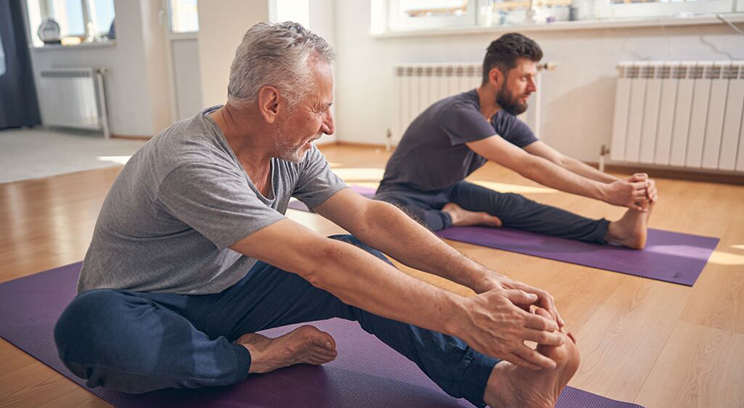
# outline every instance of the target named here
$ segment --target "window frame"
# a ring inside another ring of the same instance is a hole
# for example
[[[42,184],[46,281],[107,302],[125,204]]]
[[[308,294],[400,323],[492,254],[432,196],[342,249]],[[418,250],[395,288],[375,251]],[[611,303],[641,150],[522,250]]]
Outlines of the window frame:
[[[92,43],[99,43],[116,42],[107,37],[109,30],[99,27],[97,18],[92,11],[90,2],[96,0],[26,0],[26,13],[28,24],[28,28],[32,44],[36,49],[46,46],[38,37],[37,31],[43,20],[52,17],[60,26],[60,39],[69,38],[80,38],[81,42],[78,44],[61,45],[65,47],[81,45],[88,36],[88,27],[91,23],[95,30]],[[81,6],[83,23],[83,32],[79,34],[77,33],[64,33],[62,30],[62,25],[56,12],[55,1],[65,3],[75,1],[79,1]],[[116,15],[114,7],[114,20]]]

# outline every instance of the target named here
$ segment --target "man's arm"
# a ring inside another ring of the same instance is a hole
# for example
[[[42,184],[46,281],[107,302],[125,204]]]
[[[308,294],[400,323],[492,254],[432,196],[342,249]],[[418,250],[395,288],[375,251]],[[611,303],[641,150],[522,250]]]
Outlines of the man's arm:
[[[563,322],[558,313],[552,295],[543,290],[515,281],[488,269],[469,259],[447,244],[395,207],[385,202],[367,199],[349,189],[344,189],[334,195],[322,204],[314,208],[314,211],[345,229],[361,240],[404,264],[413,268],[435,274],[472,289],[477,293],[483,293],[496,288],[519,289],[536,295],[538,299],[535,303],[547,310],[562,327]]]
[[[285,218],[244,238],[232,246],[233,250],[268,263],[289,272],[298,274],[312,284],[333,294],[346,303],[378,315],[459,337],[482,353],[507,360],[518,365],[535,369],[555,367],[556,363],[523,344],[527,339],[542,344],[561,345],[563,340],[554,321],[528,312],[519,307],[535,303],[537,297],[520,290],[497,288],[474,297],[463,297],[432,286],[407,275],[368,253],[352,245],[323,237],[303,226]]]
[[[642,202],[646,200],[648,184],[646,180],[636,181],[616,180],[608,184],[594,180],[572,172],[546,159],[529,153],[503,139],[499,135],[494,136],[466,144],[470,149],[489,160],[515,171],[521,175],[539,183],[559,190],[600,200],[615,205],[627,207],[644,212]]]
[[[616,177],[600,171],[589,165],[571,157],[564,155],[542,141],[536,141],[524,147],[524,150],[533,155],[539,156],[560,166],[578,175],[597,181],[605,183],[611,183],[620,180]],[[654,180],[648,178],[648,175],[644,173],[637,173],[632,176],[624,180],[630,182],[647,180],[649,184],[647,188],[647,196],[653,204],[657,198],[657,192]]]
[[[600,171],[580,161],[562,154],[545,143],[541,141],[536,141],[524,147],[524,150],[533,155],[539,156],[572,172],[581,176],[597,181],[605,183],[611,183],[619,180],[618,178],[606,173]]]

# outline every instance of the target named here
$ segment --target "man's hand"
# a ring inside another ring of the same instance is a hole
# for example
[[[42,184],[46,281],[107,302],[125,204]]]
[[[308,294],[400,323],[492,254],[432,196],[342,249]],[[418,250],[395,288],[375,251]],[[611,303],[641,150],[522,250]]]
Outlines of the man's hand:
[[[646,190],[646,197],[650,202],[652,204],[656,204],[658,197],[658,192],[654,180],[649,178],[647,173],[635,173],[630,177],[625,180],[631,183],[645,181],[649,184]]]
[[[647,189],[650,187],[647,179],[634,181],[624,180],[618,180],[604,185],[604,196],[603,201],[613,205],[622,206],[643,212],[647,211],[644,205],[648,200],[647,195]],[[630,180],[635,180],[631,178]]]
[[[556,362],[524,344],[524,341],[532,341],[543,345],[558,346],[563,344],[564,340],[555,321],[521,309],[525,305],[534,304],[538,299],[537,295],[520,290],[497,288],[464,300],[466,318],[455,323],[459,326],[453,332],[470,346],[484,354],[505,360],[519,366],[537,370],[544,368],[551,369],[556,367]]]
[[[546,291],[509,278],[492,271],[487,271],[483,279],[474,284],[472,288],[476,293],[480,294],[497,288],[506,289],[514,289],[523,291],[537,296],[537,300],[531,304],[519,306],[528,312],[532,304],[547,310],[559,327],[563,327],[565,324],[558,311],[553,296]]]

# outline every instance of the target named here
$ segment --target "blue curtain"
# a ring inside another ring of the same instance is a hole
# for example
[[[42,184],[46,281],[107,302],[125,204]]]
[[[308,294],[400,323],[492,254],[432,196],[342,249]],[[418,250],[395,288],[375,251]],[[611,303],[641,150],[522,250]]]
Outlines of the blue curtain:
[[[4,73],[0,74],[0,129],[37,125],[41,123],[36,92],[35,88],[26,32],[24,15],[22,11],[22,0],[0,0],[0,39],[2,43]]]

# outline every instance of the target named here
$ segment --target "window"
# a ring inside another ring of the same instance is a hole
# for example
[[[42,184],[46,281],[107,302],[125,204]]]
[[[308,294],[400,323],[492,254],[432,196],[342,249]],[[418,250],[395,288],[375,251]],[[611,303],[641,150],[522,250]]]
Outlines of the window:
[[[197,0],[172,0],[168,1],[170,21],[170,28],[172,33],[189,33],[198,32],[199,28],[198,17],[198,11]]]
[[[44,22],[50,19],[59,26],[59,39],[46,37],[49,42],[60,42],[64,45],[74,45],[83,42],[98,42],[110,39],[112,25],[115,17],[114,0],[27,0],[29,24],[32,35],[32,40],[35,46],[44,45],[38,34],[38,30]]]
[[[464,26],[476,24],[476,0],[390,0],[388,5],[390,30],[401,30],[421,28],[430,28],[446,26]]]
[[[733,11],[734,0],[595,0],[593,17],[598,18],[648,17],[656,16],[681,17],[687,17],[695,14],[718,13],[724,13]]]
[[[744,10],[744,0],[371,0],[371,30],[373,34],[421,29],[432,29],[456,26],[490,26],[550,23],[556,21],[591,20],[654,17],[690,17],[694,15],[726,13]]]
[[[546,23],[556,21],[564,21],[576,19],[575,11],[572,12],[573,0],[504,0],[500,1],[495,1],[490,5],[491,13],[491,21],[486,23],[486,25],[499,25],[532,23]],[[488,10],[488,5],[484,8]]]

